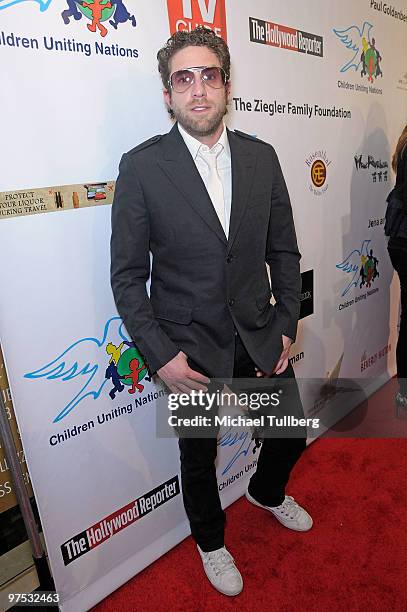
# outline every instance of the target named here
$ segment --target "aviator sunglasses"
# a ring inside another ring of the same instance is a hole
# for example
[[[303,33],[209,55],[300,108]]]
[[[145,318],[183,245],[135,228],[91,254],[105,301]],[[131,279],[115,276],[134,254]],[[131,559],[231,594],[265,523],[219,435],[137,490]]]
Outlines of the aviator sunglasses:
[[[202,83],[216,89],[222,88],[227,83],[227,76],[225,72],[221,67],[211,66],[201,66],[197,67],[192,67],[176,71],[171,75],[168,84],[172,90],[178,93],[183,93],[195,83],[195,73],[199,73]]]

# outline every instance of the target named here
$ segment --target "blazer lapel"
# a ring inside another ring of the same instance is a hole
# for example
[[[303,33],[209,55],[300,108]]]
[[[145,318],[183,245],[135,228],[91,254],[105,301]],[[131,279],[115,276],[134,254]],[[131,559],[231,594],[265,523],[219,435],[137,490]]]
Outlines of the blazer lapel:
[[[228,242],[228,252],[232,247],[240,226],[248,201],[254,177],[256,162],[256,156],[246,140],[228,129],[228,136],[232,162],[232,200],[230,226]]]
[[[195,211],[203,220],[216,234],[223,243],[227,244],[227,240],[221,224],[209,196],[202,179],[195,165],[195,163],[178,129],[177,124],[175,124],[169,133],[162,139],[163,149],[163,156],[157,161],[169,179]]]

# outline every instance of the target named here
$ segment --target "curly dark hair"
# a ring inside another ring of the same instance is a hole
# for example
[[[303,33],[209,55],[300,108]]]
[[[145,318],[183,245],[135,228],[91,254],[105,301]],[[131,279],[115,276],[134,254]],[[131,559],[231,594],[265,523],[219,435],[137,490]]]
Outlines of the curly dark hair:
[[[157,52],[158,68],[165,89],[168,89],[168,83],[170,75],[170,71],[169,64],[171,59],[176,52],[188,46],[201,46],[206,47],[215,53],[219,60],[221,66],[225,72],[227,82],[230,77],[230,55],[228,47],[226,43],[221,37],[217,36],[213,30],[199,25],[197,28],[191,31],[177,31],[168,39],[166,44]]]
[[[405,147],[407,147],[407,124],[406,124],[400,136],[395,150],[392,159],[392,168],[396,174],[398,163]]]

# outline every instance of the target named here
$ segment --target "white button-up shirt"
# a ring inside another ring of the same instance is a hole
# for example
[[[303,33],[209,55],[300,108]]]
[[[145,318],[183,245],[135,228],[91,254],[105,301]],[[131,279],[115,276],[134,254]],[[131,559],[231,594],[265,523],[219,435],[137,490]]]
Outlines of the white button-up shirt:
[[[206,188],[208,189],[209,166],[205,159],[205,153],[212,152],[216,152],[216,147],[220,148],[220,144],[222,148],[217,157],[217,171],[223,187],[224,211],[224,215],[225,225],[224,229],[226,237],[228,237],[229,231],[231,210],[232,192],[232,180],[231,157],[230,148],[228,140],[226,126],[224,125],[223,131],[218,141],[214,146],[210,148],[186,132],[184,128],[178,122],[178,128],[183,139],[192,157]]]

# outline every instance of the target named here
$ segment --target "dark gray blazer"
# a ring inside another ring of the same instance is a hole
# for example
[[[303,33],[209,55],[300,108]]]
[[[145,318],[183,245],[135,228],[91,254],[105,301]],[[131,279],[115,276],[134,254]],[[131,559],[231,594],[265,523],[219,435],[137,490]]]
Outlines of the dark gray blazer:
[[[246,134],[228,131],[232,162],[232,201],[229,240],[225,235],[200,175],[176,125],[167,135],[154,137],[122,156],[112,209],[111,281],[117,308],[129,333],[146,360],[152,374],[182,350],[211,377],[231,377],[233,372],[235,328],[258,368],[268,372],[273,369],[282,351],[282,333],[295,340],[299,312],[301,282],[298,250],[289,197],[277,156],[272,146]],[[271,293],[265,263],[270,263],[275,306],[270,304]],[[152,254],[151,289],[149,296],[145,286],[150,274],[150,250]]]

